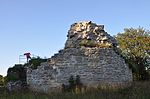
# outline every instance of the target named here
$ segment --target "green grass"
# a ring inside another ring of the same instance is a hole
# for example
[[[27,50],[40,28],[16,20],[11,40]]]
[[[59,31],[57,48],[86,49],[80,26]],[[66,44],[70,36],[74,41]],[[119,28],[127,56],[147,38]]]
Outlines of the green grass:
[[[133,82],[133,85],[131,87],[123,89],[111,90],[102,90],[98,89],[92,90],[92,89],[89,91],[85,93],[79,94],[69,93],[53,94],[49,95],[38,93],[28,91],[18,92],[9,93],[5,91],[1,91],[0,94],[0,99],[150,99],[150,81],[146,81],[148,82]]]

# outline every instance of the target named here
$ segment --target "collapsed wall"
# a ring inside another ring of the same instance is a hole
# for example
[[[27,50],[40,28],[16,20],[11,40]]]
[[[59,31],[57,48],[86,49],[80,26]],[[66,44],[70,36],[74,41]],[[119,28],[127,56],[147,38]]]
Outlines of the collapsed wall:
[[[37,69],[33,70],[30,68],[28,68],[27,73],[27,82],[32,90],[49,93],[47,92],[53,92],[60,89],[62,84],[67,84],[69,78],[72,74],[74,76],[79,75],[82,83],[84,84],[82,85],[88,86],[95,87],[102,84],[119,84],[128,83],[132,81],[132,73],[128,66],[125,63],[124,59],[120,57],[121,56],[116,53],[117,51],[117,47],[116,49],[117,44],[114,38],[112,37],[104,31],[104,26],[102,25],[98,25],[89,21],[85,22],[81,22],[72,24],[67,36],[68,38],[65,45],[65,48],[53,56],[46,62],[41,64]]]

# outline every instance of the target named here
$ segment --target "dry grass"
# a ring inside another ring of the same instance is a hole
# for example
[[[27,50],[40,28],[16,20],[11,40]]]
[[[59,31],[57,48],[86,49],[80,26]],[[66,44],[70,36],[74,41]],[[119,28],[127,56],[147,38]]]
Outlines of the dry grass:
[[[69,93],[53,94],[49,95],[37,93],[32,92],[28,91],[18,92],[8,93],[7,91],[3,90],[3,92],[1,91],[0,95],[0,99],[150,99],[150,81],[145,81],[147,82],[133,82],[133,85],[130,87],[123,89],[112,90],[110,89],[106,90],[108,89],[102,90],[104,89],[92,89],[87,92],[81,94],[81,93],[76,94],[74,93]]]

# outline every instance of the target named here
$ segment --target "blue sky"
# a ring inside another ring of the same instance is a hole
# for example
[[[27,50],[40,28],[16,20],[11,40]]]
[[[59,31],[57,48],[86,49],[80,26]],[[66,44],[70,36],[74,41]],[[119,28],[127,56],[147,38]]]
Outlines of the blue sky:
[[[109,34],[114,35],[119,32],[123,32],[124,28],[134,27],[136,28],[140,26],[145,27],[143,28],[150,29],[150,0],[0,0],[0,74],[6,75],[7,69],[15,64],[19,63],[19,56],[26,52],[30,52],[33,54],[38,55],[42,57],[49,57],[55,53],[59,50],[63,48],[66,40],[67,31],[72,23],[84,20],[90,20],[96,23],[105,25],[105,29]]]

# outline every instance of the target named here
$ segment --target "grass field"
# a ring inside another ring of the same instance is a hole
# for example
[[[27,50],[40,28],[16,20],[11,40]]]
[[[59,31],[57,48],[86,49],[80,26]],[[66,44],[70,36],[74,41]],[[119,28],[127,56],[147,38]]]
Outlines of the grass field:
[[[18,92],[9,93],[3,90],[3,92],[1,89],[0,94],[0,99],[150,99],[150,81],[145,81],[147,82],[134,82],[132,86],[128,88],[124,89],[114,90],[101,90],[99,89],[95,90],[91,90],[85,93],[79,94],[69,93],[53,94],[49,95],[38,93],[28,91]]]

